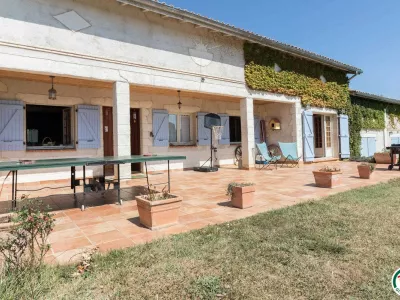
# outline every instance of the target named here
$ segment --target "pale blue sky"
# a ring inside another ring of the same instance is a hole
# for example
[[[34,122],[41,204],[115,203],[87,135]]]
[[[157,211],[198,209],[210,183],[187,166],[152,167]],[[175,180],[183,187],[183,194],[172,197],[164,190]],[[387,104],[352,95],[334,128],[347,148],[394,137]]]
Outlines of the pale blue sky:
[[[267,0],[162,0],[169,4],[195,12],[277,40],[309,50],[363,69],[364,73],[351,81],[351,88],[400,99],[400,70],[399,66],[400,42],[400,0]]]

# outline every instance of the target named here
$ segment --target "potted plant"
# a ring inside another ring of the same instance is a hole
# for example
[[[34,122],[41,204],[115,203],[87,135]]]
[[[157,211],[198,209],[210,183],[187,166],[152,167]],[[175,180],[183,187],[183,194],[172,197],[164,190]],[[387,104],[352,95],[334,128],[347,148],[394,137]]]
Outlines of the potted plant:
[[[158,229],[167,227],[178,223],[179,210],[181,206],[182,201],[182,197],[168,193],[165,187],[162,192],[158,192],[155,188],[148,186],[147,190],[149,194],[145,195],[136,196],[137,206],[139,214],[140,223],[145,226],[152,230],[156,230]]]
[[[390,152],[388,150],[384,149],[380,152],[378,152],[374,153],[374,158],[376,163],[379,164],[390,164],[391,162]],[[397,163],[397,156],[395,156],[394,159],[394,163]]]
[[[327,166],[317,171],[313,171],[314,176],[316,185],[319,187],[326,188],[333,188],[341,184],[340,175],[342,174],[341,169],[337,167],[331,167]]]
[[[253,206],[254,200],[254,196],[255,188],[254,183],[239,183],[233,182],[228,184],[227,191],[227,195],[230,197],[232,206],[243,209]]]
[[[371,175],[375,169],[375,164],[369,163],[362,163],[357,166],[358,170],[358,171],[360,178],[366,179],[370,179]]]

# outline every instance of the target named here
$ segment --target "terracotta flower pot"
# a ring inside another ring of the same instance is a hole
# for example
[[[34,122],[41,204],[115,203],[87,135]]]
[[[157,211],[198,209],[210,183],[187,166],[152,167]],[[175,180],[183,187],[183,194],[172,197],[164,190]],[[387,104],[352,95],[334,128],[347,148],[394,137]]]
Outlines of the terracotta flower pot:
[[[232,193],[231,202],[232,206],[243,209],[248,208],[253,206],[254,202],[254,197],[255,187],[256,186],[252,185],[250,186],[236,187],[232,187]]]
[[[137,202],[138,211],[139,213],[140,223],[145,226],[152,230],[154,230],[170,226],[175,224],[178,222],[179,210],[181,206],[182,201],[182,197],[174,195],[169,195],[173,198],[162,200],[151,201],[147,200],[145,196],[136,196],[135,198]]]
[[[332,188],[336,187],[341,184],[341,176],[342,172],[338,171],[339,172],[333,172],[317,171],[313,171],[314,176],[317,187],[328,188]]]
[[[383,153],[375,153],[374,156],[375,162],[378,164],[390,164],[391,162],[390,154],[389,152],[385,152]],[[397,163],[397,154],[394,158],[394,163]]]
[[[366,179],[370,179],[370,178],[372,174],[372,172],[369,166],[357,166],[360,179],[361,178]]]

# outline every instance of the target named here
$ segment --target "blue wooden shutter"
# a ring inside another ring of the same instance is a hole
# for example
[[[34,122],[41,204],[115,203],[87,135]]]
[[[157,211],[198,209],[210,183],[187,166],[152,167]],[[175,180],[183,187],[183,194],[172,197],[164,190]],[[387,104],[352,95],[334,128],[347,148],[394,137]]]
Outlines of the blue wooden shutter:
[[[340,135],[340,158],[350,158],[350,150],[349,129],[349,123],[348,116],[346,115],[339,115],[340,132],[339,137]]]
[[[223,144],[228,145],[230,144],[230,135],[229,120],[229,116],[226,114],[219,114],[219,115],[221,119],[221,124],[223,127],[223,131],[221,140],[219,140],[219,144]]]
[[[306,162],[310,162],[314,161],[315,156],[314,149],[314,139],[313,118],[313,112],[307,110],[303,112],[303,141],[304,161]]]
[[[77,105],[78,135],[77,140],[79,149],[85,149],[90,148],[95,149],[100,148],[101,144],[100,139],[100,106],[82,105]]]
[[[167,110],[153,110],[153,146],[158,147],[167,147],[169,144],[169,116]]]
[[[0,151],[17,151],[25,149],[24,142],[24,137],[23,120],[24,116],[23,109],[23,103],[20,101],[0,101]]]
[[[197,113],[197,139],[198,145],[210,145],[211,141],[211,134],[210,129],[204,127],[204,118],[206,114],[207,113]]]
[[[261,143],[261,133],[260,118],[256,116],[254,116],[254,135],[255,143]]]
[[[375,137],[369,137],[368,140],[368,157],[369,157],[373,156],[376,151],[376,141]]]
[[[361,157],[367,157],[369,156],[368,145],[368,138],[366,137],[362,137],[361,140]]]
[[[391,145],[395,144],[399,144],[400,142],[400,140],[399,142],[400,138],[398,137],[391,137]]]

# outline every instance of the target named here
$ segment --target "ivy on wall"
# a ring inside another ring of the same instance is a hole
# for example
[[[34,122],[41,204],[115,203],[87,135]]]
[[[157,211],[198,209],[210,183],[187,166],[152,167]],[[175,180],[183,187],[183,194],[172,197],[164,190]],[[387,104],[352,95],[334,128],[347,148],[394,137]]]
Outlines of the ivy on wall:
[[[394,128],[396,127],[396,121],[399,122],[400,120],[400,105],[388,103],[385,104],[387,114],[388,114],[389,119],[389,123],[393,129]]]
[[[376,101],[358,97],[356,96],[351,96],[351,104],[349,117],[350,121],[350,138],[351,156],[360,156],[361,137],[360,134],[361,130],[382,130],[386,127],[385,120],[385,108],[389,118],[389,125],[394,128],[396,123],[400,120],[400,105]]]
[[[358,105],[349,105],[348,111],[349,121],[349,126],[350,148],[350,155],[353,157],[358,157],[360,156],[361,146],[361,137],[360,133],[362,129],[362,111]]]
[[[244,43],[245,64],[245,79],[248,86],[253,89],[302,97],[302,105],[307,105],[337,109],[343,109],[349,105],[349,93],[346,73],[326,66],[296,57],[286,53],[255,44]],[[277,73],[274,68],[277,63],[282,70]],[[321,74],[325,77],[327,82],[323,83],[320,79]]]
[[[323,107],[335,109],[340,113],[344,113],[349,116],[350,150],[352,156],[360,156],[361,140],[360,133],[362,129],[380,130],[385,128],[384,110],[386,109],[391,125],[394,126],[396,120],[400,121],[400,105],[391,104],[354,97],[350,100],[348,80],[345,72],[291,55],[287,53],[259,45],[245,42],[244,46],[245,64],[245,79],[248,86],[252,89],[301,97],[303,106],[309,105],[317,107]],[[322,74],[328,82],[324,83],[319,78]],[[275,63],[280,67],[280,72],[275,71]]]
[[[361,115],[361,129],[379,130],[383,130],[385,127],[385,118],[384,113],[387,103],[380,102],[356,97],[351,95],[351,103],[355,112],[355,110],[359,111],[359,118]]]

